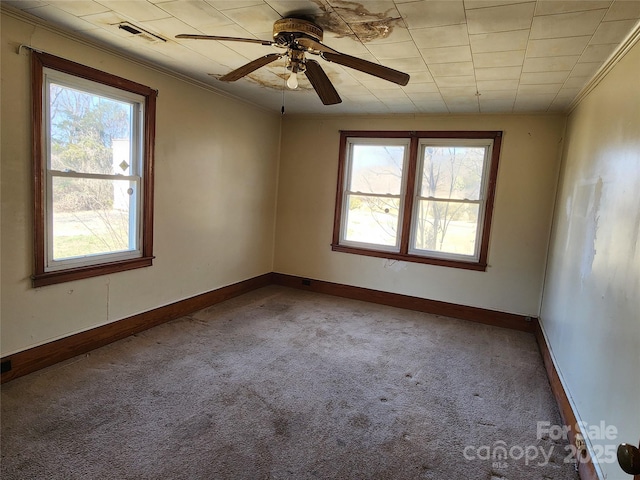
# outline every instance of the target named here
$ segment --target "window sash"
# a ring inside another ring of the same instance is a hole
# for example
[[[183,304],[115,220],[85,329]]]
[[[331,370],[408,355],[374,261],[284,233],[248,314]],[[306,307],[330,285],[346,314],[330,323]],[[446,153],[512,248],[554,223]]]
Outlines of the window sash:
[[[418,198],[420,199],[414,205],[414,213],[411,231],[411,236],[409,254],[453,260],[470,261],[478,261],[480,252],[480,241],[482,237],[482,210],[483,202],[477,201],[465,201],[459,200],[455,201],[441,200],[436,200],[431,197]],[[438,203],[450,203],[456,205],[478,205],[478,212],[474,242],[474,253],[471,255],[442,250],[426,249],[421,249],[416,246],[417,240],[419,217],[420,200]]]
[[[43,140],[46,156],[46,168],[51,171],[51,124],[50,109],[51,105],[50,92],[50,86],[53,84],[80,91],[87,94],[101,97],[128,104],[132,107],[132,120],[130,139],[130,170],[133,175],[142,175],[144,154],[145,156],[143,138],[145,115],[145,97],[138,94],[69,74],[49,68],[43,68],[44,77],[43,86],[43,96],[42,121],[46,128]]]
[[[403,222],[404,206],[407,186],[406,171],[409,158],[410,140],[405,138],[347,138],[346,143],[347,157],[346,166],[347,170],[342,187],[342,203],[341,207],[340,244],[350,246],[368,248],[374,248],[380,250],[392,252],[399,252],[401,247],[401,234]],[[380,146],[400,146],[404,147],[401,173],[401,186],[399,195],[353,191],[348,187],[352,184],[353,172],[353,165],[354,147],[359,145]],[[365,242],[361,242],[347,239],[349,212],[349,199],[351,195],[366,196],[377,198],[399,198],[398,223],[396,227],[396,243],[392,246]]]
[[[45,230],[46,237],[45,272],[51,272],[79,266],[97,264],[112,261],[118,261],[142,257],[143,240],[142,229],[142,178],[138,176],[92,174],[79,174],[75,172],[61,172],[52,170],[47,173],[47,195],[46,214],[47,222]],[[55,240],[54,235],[54,219],[53,178],[97,179],[102,180],[112,180],[132,182],[135,186],[134,190],[135,194],[131,199],[128,211],[129,217],[129,250],[115,250],[101,253],[81,255],[76,257],[67,257],[56,259],[54,253]]]
[[[44,272],[52,272],[74,267],[138,258],[142,256],[142,219],[144,191],[141,173],[144,153],[141,135],[144,119],[144,97],[139,95],[51,69],[44,68],[42,119],[46,134],[43,139],[44,149],[46,153],[45,214],[46,221],[45,228],[46,247]],[[50,96],[52,84],[82,92],[92,96],[106,98],[128,104],[132,109],[131,128],[129,139],[129,165],[130,175],[102,174],[67,170],[63,171],[52,169],[51,100]],[[135,196],[129,207],[129,245],[134,247],[127,250],[115,250],[106,252],[56,259],[54,255],[54,202],[53,177],[66,178],[133,181],[135,185]]]
[[[493,147],[493,140],[459,139],[454,138],[440,139],[422,138],[419,142],[419,155],[417,159],[418,165],[414,188],[414,195],[413,208],[411,216],[411,227],[408,254],[445,259],[477,262],[480,258],[488,184],[491,160],[490,154]],[[484,155],[479,190],[477,199],[469,199],[449,198],[434,196],[421,196],[420,192],[425,165],[425,151],[427,147],[441,147],[443,146],[484,148]],[[418,214],[421,200],[428,201],[458,204],[478,204],[478,216],[476,224],[476,233],[474,243],[474,255],[468,255],[445,251],[417,248]]]
[[[374,248],[386,251],[395,252],[400,252],[400,237],[402,206],[402,200],[403,196],[399,195],[365,194],[358,192],[348,192],[345,193],[344,210],[344,224],[342,244],[345,245],[358,246],[362,246],[366,248]],[[399,204],[398,215],[398,220],[396,226],[395,245],[388,245],[364,241],[350,240],[346,238],[348,233],[349,221],[349,209],[350,199],[352,196],[376,198],[380,198],[397,199]]]

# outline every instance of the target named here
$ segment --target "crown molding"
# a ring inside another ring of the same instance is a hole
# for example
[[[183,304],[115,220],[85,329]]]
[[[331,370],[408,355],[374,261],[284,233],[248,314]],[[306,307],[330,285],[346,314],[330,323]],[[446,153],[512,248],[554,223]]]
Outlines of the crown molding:
[[[591,79],[582,89],[570,104],[567,113],[571,114],[573,111],[582,101],[608,74],[614,67],[633,47],[640,39],[640,20],[621,44],[616,49],[594,75]]]

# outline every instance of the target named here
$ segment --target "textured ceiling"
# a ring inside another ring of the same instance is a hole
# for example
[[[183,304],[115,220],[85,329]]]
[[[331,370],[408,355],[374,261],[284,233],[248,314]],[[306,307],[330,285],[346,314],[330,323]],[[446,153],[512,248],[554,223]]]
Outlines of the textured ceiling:
[[[359,2],[329,0],[2,0],[7,4],[83,36],[206,83],[214,87],[278,112],[282,104],[285,72],[282,59],[236,82],[224,83],[216,78],[260,56],[282,50],[257,44],[200,40],[175,40],[179,33],[271,39],[273,21],[283,17],[305,15],[324,28],[324,43],[336,50],[409,73],[411,77],[409,85],[402,87],[320,59],[321,63],[344,102],[338,105],[324,107],[303,75],[298,90],[285,90],[286,112],[291,113],[450,113],[563,111],[616,48],[636,26],[640,13],[640,0],[536,0],[427,0],[411,1],[363,0]],[[152,43],[116,27],[126,20],[168,41]]]

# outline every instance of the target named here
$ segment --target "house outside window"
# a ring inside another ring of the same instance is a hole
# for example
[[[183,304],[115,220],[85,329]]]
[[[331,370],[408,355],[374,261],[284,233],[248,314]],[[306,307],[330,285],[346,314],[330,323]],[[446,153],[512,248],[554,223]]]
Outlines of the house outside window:
[[[484,271],[487,265],[489,234],[502,135],[500,131],[442,132],[377,132],[343,131],[341,135],[339,170],[333,244],[334,251]]]

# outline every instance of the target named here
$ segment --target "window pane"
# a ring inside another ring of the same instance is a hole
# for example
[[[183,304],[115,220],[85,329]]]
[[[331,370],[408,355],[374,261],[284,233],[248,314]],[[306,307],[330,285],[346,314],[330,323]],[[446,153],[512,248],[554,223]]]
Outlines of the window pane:
[[[483,166],[485,154],[485,147],[435,146],[425,146],[423,150],[423,162],[420,195],[426,197],[478,200],[480,195]]]
[[[361,195],[349,195],[346,228],[345,240],[389,246],[395,246],[397,237],[400,198],[384,198]]]
[[[133,109],[132,104],[85,92],[68,87],[50,83],[49,88],[50,142],[51,170],[72,171],[84,173],[115,174],[126,174],[131,162],[130,146],[132,141],[132,125]]]
[[[137,242],[135,236],[135,207],[137,186],[135,181],[53,177],[53,260],[68,258],[133,250],[137,250]]]
[[[354,192],[399,195],[401,191],[404,154],[405,146],[353,145],[352,150],[352,159],[351,182],[349,190]]]
[[[427,250],[474,256],[475,252],[475,247],[479,210],[478,204],[456,203],[449,202],[420,200],[417,207],[415,231],[414,248],[420,250]]]

